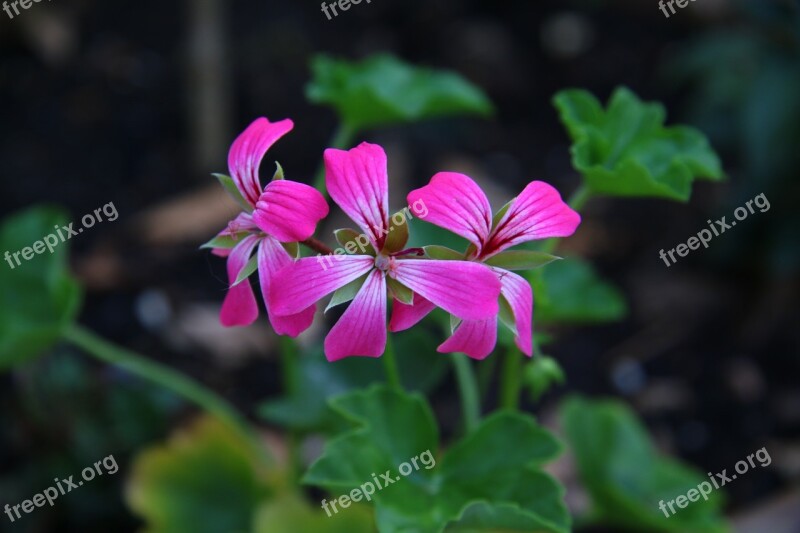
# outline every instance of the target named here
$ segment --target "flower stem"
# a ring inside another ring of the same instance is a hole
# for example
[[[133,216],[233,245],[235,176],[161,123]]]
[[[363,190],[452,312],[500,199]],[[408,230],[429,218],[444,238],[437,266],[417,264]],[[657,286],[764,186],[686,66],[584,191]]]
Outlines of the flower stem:
[[[280,336],[280,343],[281,367],[284,393],[288,396],[294,395],[297,391],[299,385],[300,373],[297,347],[294,340],[287,336]],[[288,460],[288,476],[292,481],[299,482],[303,469],[302,459],[300,448],[302,441],[302,436],[298,431],[289,429],[286,441]]]
[[[391,337],[391,335],[387,334],[386,348],[382,358],[384,363],[387,377],[387,383],[394,389],[400,391],[402,390],[402,384],[395,356],[393,343]]]
[[[111,343],[78,325],[72,325],[62,334],[65,339],[88,354],[106,363],[112,364],[140,377],[166,388],[197,405],[223,422],[253,446],[257,453],[267,463],[272,462],[254,430],[240,413],[225,400],[209,389],[188,377],[157,362]]]
[[[466,355],[455,353],[452,359],[455,370],[460,393],[466,432],[471,433],[476,429],[480,421],[480,396],[477,381],[472,364]]]
[[[330,255],[334,253],[332,249],[322,242],[314,237],[311,237],[300,243],[321,254],[326,255]]]
[[[522,386],[521,381],[522,367],[522,354],[516,346],[512,346],[507,351],[503,365],[503,372],[501,390],[501,407],[507,409],[514,411],[519,410],[520,396]]]
[[[357,132],[357,130],[346,124],[341,124],[334,135],[330,142],[330,148],[345,149],[349,143],[350,144]],[[327,196],[327,192],[325,180],[325,169],[324,164],[321,164],[316,174],[313,186],[319,190],[324,196]]]

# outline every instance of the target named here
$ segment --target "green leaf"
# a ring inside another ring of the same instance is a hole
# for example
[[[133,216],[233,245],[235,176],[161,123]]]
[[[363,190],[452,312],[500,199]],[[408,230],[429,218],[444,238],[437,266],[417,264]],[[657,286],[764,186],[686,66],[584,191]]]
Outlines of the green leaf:
[[[529,270],[536,269],[555,261],[562,259],[562,258],[546,253],[538,251],[522,250],[512,250],[503,252],[492,257],[484,262],[489,265],[510,270]]]
[[[334,230],[335,238],[342,248],[349,254],[370,255],[375,256],[376,253],[366,234],[360,233],[354,229],[346,228]]]
[[[542,464],[555,458],[560,452],[560,444],[531,418],[520,413],[500,412],[486,419],[474,432],[457,443],[437,463],[438,431],[432,412],[422,396],[411,395],[381,386],[332,399],[331,407],[356,425],[327,443],[322,456],[310,467],[303,482],[324,488],[335,495],[349,492],[373,481],[373,475],[387,473],[393,483],[375,491],[371,497],[376,507],[376,518],[380,532],[411,531],[418,533],[440,533],[452,521],[451,531],[493,530],[512,523],[537,531],[563,533],[569,531],[570,519],[563,501],[563,491],[555,481],[540,470]],[[403,464],[409,465],[404,476],[400,475]]]
[[[258,268],[258,255],[254,254],[248,261],[239,273],[232,287],[237,285],[248,279]]]
[[[63,330],[73,323],[79,310],[82,298],[82,289],[68,271],[67,260],[69,242],[61,242],[58,236],[59,229],[66,238],[68,232],[60,229],[67,224],[67,218],[62,211],[47,207],[34,207],[5,219],[0,227],[0,253],[9,253],[0,267],[0,369],[6,369],[45,352],[57,342]],[[46,238],[52,246],[52,253],[44,247]],[[31,258],[27,261],[21,253],[24,249]],[[34,246],[43,252],[36,255]]]
[[[589,264],[577,258],[568,258],[541,269],[531,272],[528,277],[534,289],[534,299],[536,303],[535,318],[539,324],[562,323],[598,323],[611,322],[622,319],[627,313],[627,306],[624,298],[620,291],[612,285],[600,279]]]
[[[317,56],[312,63],[313,79],[305,91],[310,102],[329,105],[334,108],[345,126],[356,131],[368,128],[407,122],[414,122],[441,116],[462,115],[488,116],[492,111],[492,105],[483,92],[457,74],[412,66],[389,55],[382,54],[372,56],[360,62],[338,60],[325,56]]]
[[[387,235],[382,252],[386,254],[390,254],[402,251],[405,247],[409,238],[409,230],[408,219],[406,218],[405,211],[399,211],[390,218],[389,225],[389,232]]]
[[[247,231],[231,235],[219,235],[200,246],[200,249],[232,249],[239,243],[241,239],[248,235]]]
[[[327,432],[340,430],[343,426],[343,418],[329,408],[327,399],[354,390],[361,389],[386,380],[383,362],[378,359],[354,357],[331,363],[325,359],[321,346],[316,346],[313,352],[301,355],[298,362],[298,381],[293,392],[288,395],[266,401],[259,407],[258,412],[261,417],[275,424],[301,431],[320,431]],[[426,392],[433,390],[442,380],[450,368],[446,357],[431,357],[438,344],[435,338],[422,329],[414,328],[404,332],[392,334],[402,383],[407,390]]]
[[[256,520],[255,533],[372,533],[376,530],[369,506],[356,504],[348,506],[345,510],[337,507],[338,511],[328,510],[329,515],[319,507],[314,508],[299,497],[294,495],[288,495],[268,502],[259,509]]]
[[[555,384],[563,384],[566,378],[562,369],[556,360],[550,357],[544,356],[532,358],[534,359],[524,366],[523,382],[530,390],[531,397],[534,402],[538,402],[542,395],[550,389]]]
[[[186,530],[188,523],[194,533],[243,532],[252,532],[257,511],[261,503],[271,492],[268,475],[248,442],[244,442],[214,419],[203,418],[171,438],[166,444],[153,447],[139,454],[134,463],[126,497],[129,507],[146,522],[148,533],[172,533]]]
[[[253,207],[247,202],[238,189],[232,178],[226,175],[214,173],[213,176],[217,178],[220,183],[223,187],[242,209],[248,213],[253,213]]]
[[[464,260],[464,254],[456,251],[444,246],[436,245],[431,245],[423,247],[423,248],[427,257],[432,259],[447,260]]]
[[[345,303],[352,301],[365,282],[369,274],[365,274],[335,291],[329,303],[324,312],[327,313],[332,308]]]
[[[618,88],[611,97],[608,108],[604,110],[596,98],[585,90],[564,90],[555,95],[554,102],[573,142],[571,150],[573,166],[580,172],[593,192],[617,196],[663,197],[686,202],[691,196],[692,183],[696,179],[722,180],[724,176],[719,159],[702,133],[695,129],[683,126],[664,127],[665,111],[662,105],[655,103],[644,103],[627,88]]]
[[[562,424],[576,460],[581,477],[592,498],[599,520],[629,531],[676,532],[723,532],[728,530],[720,511],[722,497],[719,492],[711,492],[707,501],[701,499],[667,518],[659,507],[661,501],[669,502],[706,482],[711,486],[708,478],[698,471],[658,453],[645,429],[628,407],[618,401],[594,401],[575,397],[566,401],[561,411]]]

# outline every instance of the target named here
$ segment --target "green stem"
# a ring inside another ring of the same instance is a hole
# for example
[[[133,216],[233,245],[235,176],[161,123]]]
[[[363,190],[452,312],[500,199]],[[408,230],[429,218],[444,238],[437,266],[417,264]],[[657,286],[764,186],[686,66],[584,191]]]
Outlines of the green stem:
[[[386,348],[382,358],[384,363],[387,377],[387,383],[394,389],[400,391],[402,390],[402,384],[395,356],[393,343],[391,337],[391,335],[387,334]]]
[[[465,354],[453,354],[453,361],[460,393],[466,432],[471,433],[476,429],[480,421],[480,401],[478,385],[472,364]]]
[[[110,363],[138,376],[168,389],[194,403],[216,417],[249,442],[263,459],[268,462],[268,457],[256,434],[247,421],[225,400],[212,391],[192,379],[157,362],[111,343],[80,326],[74,325],[66,330],[63,335],[65,339],[89,354],[106,363]]]
[[[345,124],[341,124],[335,133],[329,144],[330,148],[344,149],[349,147],[348,146],[357,132],[356,129]],[[316,174],[313,186],[319,190],[324,196],[327,196],[327,192],[325,180],[325,169],[324,164],[321,164]]]
[[[501,407],[507,409],[515,411],[519,409],[520,397],[522,386],[521,380],[523,356],[519,349],[514,345],[507,350],[503,364],[503,372],[501,390]]]

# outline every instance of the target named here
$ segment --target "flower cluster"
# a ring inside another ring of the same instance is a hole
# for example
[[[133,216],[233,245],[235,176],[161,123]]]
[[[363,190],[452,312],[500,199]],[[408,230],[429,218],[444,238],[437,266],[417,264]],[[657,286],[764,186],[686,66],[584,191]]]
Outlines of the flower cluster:
[[[330,362],[350,356],[380,357],[386,347],[388,299],[393,301],[389,331],[402,331],[413,326],[438,306],[453,316],[454,332],[437,350],[443,353],[462,352],[479,360],[489,355],[496,344],[498,320],[514,332],[518,347],[529,356],[532,352],[533,291],[525,279],[510,271],[530,268],[521,252],[505,251],[527,241],[572,235],[580,222],[580,216],[563,202],[557,190],[544,182],[534,181],[494,216],[485,194],[475,182],[461,173],[438,173],[426,186],[411,192],[407,198],[411,212],[433,224],[466,238],[471,245],[461,252],[442,247],[406,248],[408,231],[394,231],[389,209],[387,158],[381,146],[364,143],[348,151],[329,149],[324,154],[327,189],[332,200],[360,227],[370,244],[357,255],[342,255],[327,264],[315,257],[300,257],[297,244],[312,237],[317,223],[329,213],[323,195],[309,186],[283,179],[282,171],[262,190],[258,174],[260,163],[269,147],[293,127],[289,120],[272,123],[263,118],[254,123],[233,144],[230,153],[231,190],[245,209],[210,245],[215,254],[228,258],[227,269],[231,287],[222,306],[221,321],[226,326],[251,324],[259,315],[254,293],[246,278],[257,269],[269,319],[277,333],[296,336],[311,326],[318,301],[335,292],[340,302],[352,301],[325,339],[325,353]]]

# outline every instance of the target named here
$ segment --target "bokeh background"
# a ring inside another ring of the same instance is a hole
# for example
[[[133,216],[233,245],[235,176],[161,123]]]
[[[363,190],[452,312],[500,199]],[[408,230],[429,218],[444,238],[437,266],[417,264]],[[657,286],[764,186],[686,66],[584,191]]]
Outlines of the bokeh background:
[[[113,201],[120,219],[102,223],[71,241],[73,269],[88,291],[80,322],[114,341],[151,356],[211,386],[258,421],[254,406],[281,393],[276,339],[263,319],[245,330],[223,330],[217,315],[226,288],[224,262],[197,248],[224,226],[236,209],[209,174],[226,171],[228,143],[255,117],[292,118],[297,126],[267,157],[279,160],[290,178],[310,183],[336,125],[333,111],[309,103],[304,95],[313,56],[322,53],[353,59],[387,51],[411,63],[456,71],[487,92],[497,110],[489,119],[445,119],[376,130],[360,137],[387,147],[396,209],[403,191],[423,184],[438,170],[466,171],[490,190],[494,206],[500,206],[532,179],[545,179],[568,196],[580,183],[570,165],[569,140],[550,101],[555,92],[568,87],[586,88],[605,101],[616,86],[626,85],[644,99],[665,102],[671,123],[690,123],[706,133],[723,160],[727,182],[696,182],[692,201],[593,199],[586,208],[583,225],[560,251],[585,256],[628,302],[624,320],[562,328],[546,351],[563,365],[568,381],[528,407],[549,425],[560,397],[571,392],[622,398],[636,409],[661,448],[706,471],[717,472],[765,446],[774,461],[727,485],[727,513],[739,531],[800,531],[800,309],[798,305],[800,122],[800,2],[697,0],[667,19],[652,0],[582,1],[372,0],[328,20],[317,2],[190,0],[180,2],[62,0],[36,4],[12,20],[0,12],[0,214],[43,202],[66,207],[75,219]],[[122,469],[13,524],[0,520],[1,531],[133,531],[142,526],[124,504],[123,491],[131,458],[193,416],[196,411],[170,394],[59,345],[46,356],[0,376],[0,503],[17,503],[42,489],[54,475],[76,471],[113,452]],[[660,248],[670,249],[762,192],[772,209],[755,215],[668,269],[657,255]],[[456,390],[448,378],[432,397],[437,414],[457,413]],[[280,449],[282,431],[261,419],[265,431]],[[571,505],[581,506],[580,489],[569,484]],[[560,466],[563,480],[574,478],[567,463]],[[304,340],[317,344],[322,325]],[[338,226],[334,217],[321,235]]]

